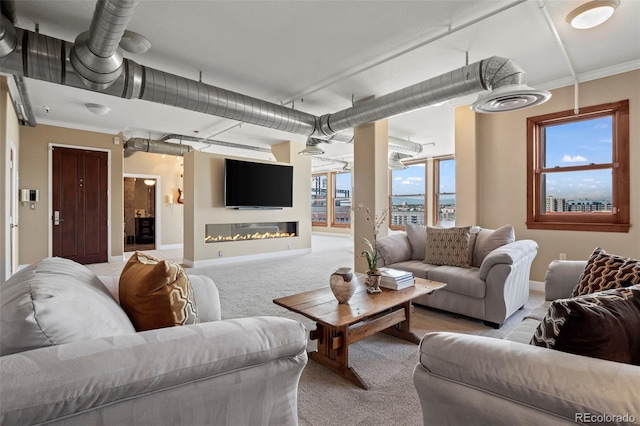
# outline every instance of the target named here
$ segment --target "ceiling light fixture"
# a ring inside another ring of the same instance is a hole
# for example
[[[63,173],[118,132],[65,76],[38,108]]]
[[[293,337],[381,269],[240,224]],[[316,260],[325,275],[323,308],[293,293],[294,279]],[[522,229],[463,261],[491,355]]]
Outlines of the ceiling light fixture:
[[[305,149],[304,149],[297,154],[300,154],[310,156],[321,155],[325,153],[318,145],[317,141],[313,140],[313,138],[308,138]]]
[[[92,103],[88,103],[84,105],[90,112],[96,115],[104,115],[110,112],[110,108],[104,105]]]
[[[611,17],[616,9],[620,4],[620,0],[593,0],[578,7],[571,11],[567,16],[566,20],[573,28],[580,29],[587,29],[595,27],[603,23]]]
[[[156,184],[156,180],[152,179],[145,179],[144,182],[145,185],[150,186],[154,186]]]

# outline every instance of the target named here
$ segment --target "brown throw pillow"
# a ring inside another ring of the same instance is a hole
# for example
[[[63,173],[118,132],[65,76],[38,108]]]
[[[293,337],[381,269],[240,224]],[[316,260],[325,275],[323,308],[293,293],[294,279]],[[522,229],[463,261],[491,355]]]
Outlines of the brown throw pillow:
[[[572,292],[571,297],[587,294],[614,288],[627,287],[633,285],[640,284],[640,260],[631,259],[615,255],[609,254],[599,247],[597,247],[590,257],[577,285]]]
[[[552,302],[544,318],[538,327],[530,343],[536,345],[575,354],[619,362],[640,365],[640,297],[640,285],[629,287],[609,290],[568,299],[559,299]]]
[[[119,287],[120,303],[122,308],[126,312],[137,331],[141,331],[173,326],[198,323],[197,313],[194,294],[188,278],[181,266],[171,261],[157,259],[144,253],[136,251],[131,257],[125,266],[120,276]]]
[[[427,227],[427,236],[424,263],[438,265],[448,265],[469,268],[470,266],[468,262],[468,254],[471,225],[464,227],[442,228],[431,227]]]

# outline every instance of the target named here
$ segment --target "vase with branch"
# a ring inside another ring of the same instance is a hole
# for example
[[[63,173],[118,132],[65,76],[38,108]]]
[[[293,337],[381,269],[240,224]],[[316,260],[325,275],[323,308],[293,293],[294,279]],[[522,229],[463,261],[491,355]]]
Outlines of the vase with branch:
[[[377,236],[379,233],[380,229],[385,222],[388,213],[388,209],[384,209],[379,216],[372,214],[369,208],[359,205],[353,210],[360,210],[364,211],[367,222],[372,226],[373,236],[373,241],[363,237],[363,242],[366,248],[360,253],[367,260],[367,276],[366,283],[368,293],[374,293],[381,292],[380,285],[381,274],[378,267],[379,252],[377,246]]]

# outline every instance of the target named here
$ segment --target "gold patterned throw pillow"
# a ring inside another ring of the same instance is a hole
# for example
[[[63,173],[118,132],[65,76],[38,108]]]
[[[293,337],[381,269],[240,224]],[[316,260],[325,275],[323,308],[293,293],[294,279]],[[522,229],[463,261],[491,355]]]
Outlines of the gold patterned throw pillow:
[[[438,265],[446,265],[470,268],[468,252],[470,237],[470,232],[471,226],[464,227],[443,228],[427,227],[427,234],[424,263]]]
[[[137,331],[141,331],[173,326],[199,323],[198,319],[194,294],[189,279],[180,265],[170,261],[157,259],[147,254],[136,251],[131,257],[125,266],[121,274],[119,284],[119,294],[121,307],[126,312]]]
[[[640,261],[615,255],[609,254],[598,246],[590,257],[577,285],[572,292],[571,297],[592,293],[614,288],[626,287],[638,284],[640,284]]]

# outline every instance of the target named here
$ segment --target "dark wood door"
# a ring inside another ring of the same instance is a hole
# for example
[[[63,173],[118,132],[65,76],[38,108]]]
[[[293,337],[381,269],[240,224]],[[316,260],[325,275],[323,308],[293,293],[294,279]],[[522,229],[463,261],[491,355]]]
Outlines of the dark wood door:
[[[53,147],[52,201],[53,209],[53,255],[70,259],[83,264],[107,262],[108,258],[108,154],[104,152],[67,148]]]

